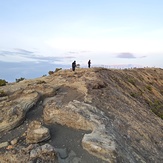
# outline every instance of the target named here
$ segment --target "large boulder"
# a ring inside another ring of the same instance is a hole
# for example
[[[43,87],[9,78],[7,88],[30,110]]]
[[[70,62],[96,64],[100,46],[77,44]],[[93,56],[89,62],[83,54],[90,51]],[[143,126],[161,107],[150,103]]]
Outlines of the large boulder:
[[[49,129],[43,126],[42,126],[41,122],[34,120],[36,121],[32,121],[29,125],[28,129],[27,130],[26,141],[28,144],[32,143],[36,143],[44,141],[50,138],[50,134]]]

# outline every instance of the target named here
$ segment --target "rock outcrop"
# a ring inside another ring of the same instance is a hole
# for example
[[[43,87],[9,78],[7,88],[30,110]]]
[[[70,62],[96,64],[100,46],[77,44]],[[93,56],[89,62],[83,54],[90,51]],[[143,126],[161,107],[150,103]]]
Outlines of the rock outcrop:
[[[22,123],[26,115],[26,114],[29,110],[31,108],[36,104],[40,97],[38,92],[31,90],[20,90],[15,92],[10,96],[8,96],[7,100],[0,103],[1,112],[0,113],[1,120],[0,127],[0,132],[12,129],[13,128],[14,128]]]

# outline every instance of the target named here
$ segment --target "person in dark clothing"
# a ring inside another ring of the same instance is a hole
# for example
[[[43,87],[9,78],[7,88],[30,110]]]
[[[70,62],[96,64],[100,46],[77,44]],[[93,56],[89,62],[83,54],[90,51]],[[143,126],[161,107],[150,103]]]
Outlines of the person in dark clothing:
[[[90,68],[91,64],[91,60],[89,60],[88,63],[88,68]]]
[[[72,70],[75,71],[76,63],[76,62],[75,60],[72,64]]]

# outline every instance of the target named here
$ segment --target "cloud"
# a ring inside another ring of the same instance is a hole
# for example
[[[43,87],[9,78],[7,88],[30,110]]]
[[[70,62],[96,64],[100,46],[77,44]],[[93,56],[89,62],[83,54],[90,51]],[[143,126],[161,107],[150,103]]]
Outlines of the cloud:
[[[134,55],[134,54],[126,52],[127,53],[121,53],[117,55],[117,58],[126,58],[131,59],[132,58],[136,58]]]
[[[23,56],[27,56],[25,57],[31,56],[35,53],[34,52],[25,50],[26,49],[16,49],[12,50],[8,51],[10,50],[0,50],[0,56],[4,56],[13,55],[18,55],[21,56],[19,55]]]
[[[27,61],[31,61],[35,62],[36,60],[34,57],[34,52],[27,51],[23,49],[15,49],[13,50],[4,50],[6,51],[2,50],[0,52],[0,57],[1,55],[0,60],[0,61],[7,62],[18,62],[16,63],[20,62],[25,61],[29,62]]]
[[[67,64],[71,60],[76,57],[72,56],[66,56],[68,55],[60,56],[42,56],[38,53],[40,52],[29,51],[24,49],[12,49],[14,50],[3,51],[5,50],[0,50],[0,61],[5,62],[13,63],[28,62],[40,63],[44,62],[44,63],[46,62],[52,64]]]
[[[15,48],[17,49],[15,49],[17,53],[26,54],[30,54],[34,53],[34,52],[23,49]]]

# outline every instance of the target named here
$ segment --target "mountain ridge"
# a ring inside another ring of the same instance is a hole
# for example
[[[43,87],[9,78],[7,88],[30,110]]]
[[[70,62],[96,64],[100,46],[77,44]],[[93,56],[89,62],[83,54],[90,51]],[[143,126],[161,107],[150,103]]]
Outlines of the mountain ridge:
[[[91,154],[107,162],[163,162],[163,120],[161,119],[163,114],[163,85],[163,70],[158,68],[140,68],[117,70],[118,69],[95,68],[88,69],[86,68],[80,68],[73,72],[70,70],[60,70],[51,75],[34,79],[21,81],[18,83],[10,83],[5,86],[0,87],[1,91],[5,92],[7,96],[1,97],[0,101],[1,109],[1,117],[0,130],[2,135],[11,129],[13,132],[16,127],[21,125],[22,122],[29,121],[26,117],[31,110],[38,110],[42,107],[41,117],[37,118],[44,124],[53,124],[57,123],[61,125],[73,128],[77,130],[81,130],[91,131],[91,134],[85,134],[81,142],[83,148],[87,150]],[[2,137],[1,143],[8,141]],[[28,161],[31,159],[29,155],[25,155]],[[24,134],[24,139],[27,138],[28,134]],[[11,155],[10,150],[7,155]],[[19,146],[18,142],[15,146]],[[4,157],[4,153],[0,155]]]

